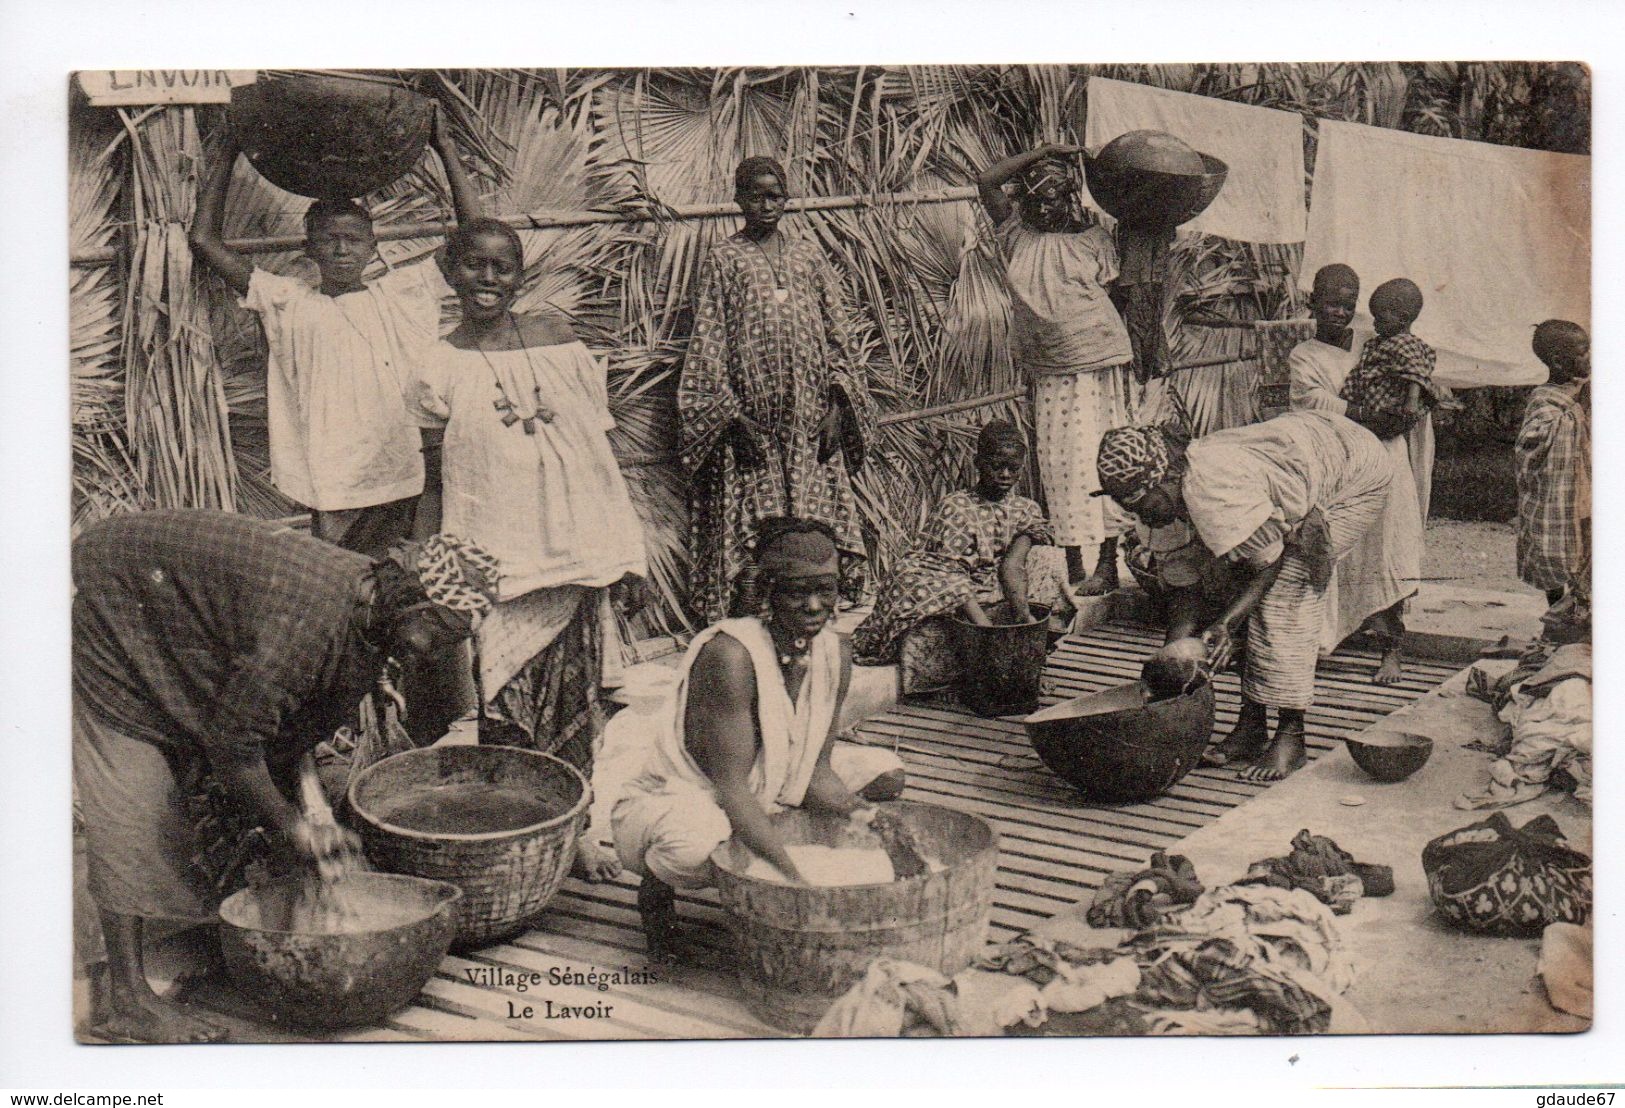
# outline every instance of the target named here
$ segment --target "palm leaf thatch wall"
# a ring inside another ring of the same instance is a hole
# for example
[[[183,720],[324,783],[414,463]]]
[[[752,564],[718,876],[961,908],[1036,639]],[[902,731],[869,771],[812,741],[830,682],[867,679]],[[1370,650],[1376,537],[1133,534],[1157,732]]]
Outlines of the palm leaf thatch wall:
[[[968,183],[981,166],[1041,141],[1077,141],[1083,134],[1090,74],[1300,112],[1311,167],[1317,119],[1329,118],[1570,151],[1589,134],[1585,76],[1559,67],[1506,63],[1436,65],[949,66],[679,70],[482,70],[415,75],[441,94],[494,214],[600,210],[642,215],[645,221],[522,231],[526,268],[521,308],[548,305],[567,314],[609,367],[615,444],[643,519],[660,603],[643,630],[682,630],[686,539],[685,479],[674,462],[674,398],[700,265],[712,244],[738,227],[735,218],[675,218],[672,207],[727,201],[736,162],[749,154],[778,156],[799,195],[870,197],[869,206],[796,214],[787,225],[820,244],[843,277],[854,326],[881,410],[896,415],[1017,387],[1009,353],[1010,309],[985,217],[976,202],[896,203],[894,194]],[[70,173],[74,254],[116,247],[116,263],[72,270],[75,521],[156,505],[228,506],[268,517],[296,511],[269,486],[264,415],[264,343],[257,326],[220,284],[195,272],[186,242],[202,148],[222,122],[221,108],[79,109],[71,115]],[[1245,354],[1243,332],[1185,325],[1193,312],[1230,319],[1284,318],[1298,310],[1295,276],[1300,251],[1189,235],[1177,242],[1165,318],[1176,362]],[[999,407],[888,424],[857,492],[881,571],[943,492],[966,476],[971,430]],[[1177,387],[1198,423],[1235,422],[1256,412],[1256,365],[1244,361],[1181,374]],[[240,167],[229,198],[227,237],[297,235],[304,203]],[[437,163],[428,157],[415,172],[367,201],[382,228],[445,218],[451,209]],[[387,241],[381,255],[392,266],[426,257],[437,238]],[[309,265],[294,252],[257,256],[256,263],[281,273]]]

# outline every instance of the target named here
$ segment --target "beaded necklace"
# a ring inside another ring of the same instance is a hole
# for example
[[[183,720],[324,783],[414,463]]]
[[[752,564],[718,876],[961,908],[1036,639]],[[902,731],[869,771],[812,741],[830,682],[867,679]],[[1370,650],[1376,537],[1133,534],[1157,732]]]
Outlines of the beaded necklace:
[[[530,374],[536,410],[529,416],[522,416],[509,396],[499,370],[477,338],[474,347],[491,372],[499,393],[499,398],[493,402],[493,406],[501,415],[503,426],[511,427],[516,423],[521,423],[526,434],[534,436],[536,432],[535,422],[539,418],[543,423],[552,424],[556,414],[545,405],[539,384],[534,383],[536,379],[535,368],[514,314],[510,308],[506,314],[516,345],[523,355]]]

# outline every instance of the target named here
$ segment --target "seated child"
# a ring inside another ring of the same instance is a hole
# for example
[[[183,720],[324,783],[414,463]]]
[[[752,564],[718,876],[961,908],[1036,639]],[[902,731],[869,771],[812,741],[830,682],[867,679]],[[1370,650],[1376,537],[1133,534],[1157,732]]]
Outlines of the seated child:
[[[874,611],[853,633],[856,661],[866,665],[900,664],[903,696],[943,693],[955,684],[959,672],[950,618],[957,615],[980,626],[1031,621],[1031,603],[1060,603],[1060,565],[1039,555],[1041,581],[1029,583],[1029,554],[1040,544],[1045,555],[1057,553],[1048,524],[1038,504],[1011,491],[1025,467],[1027,446],[1022,433],[1010,422],[994,421],[980,429],[975,462],[978,481],[973,488],[951,492],[938,503],[922,535],[881,589]],[[1004,601],[1004,611],[988,610]]]
[[[1366,426],[1384,440],[1409,431],[1441,397],[1431,381],[1437,358],[1432,348],[1409,331],[1423,307],[1422,291],[1412,282],[1402,278],[1386,282],[1373,291],[1369,303],[1375,335],[1364,343],[1357,363],[1345,379],[1340,395],[1348,404],[1347,417]]]

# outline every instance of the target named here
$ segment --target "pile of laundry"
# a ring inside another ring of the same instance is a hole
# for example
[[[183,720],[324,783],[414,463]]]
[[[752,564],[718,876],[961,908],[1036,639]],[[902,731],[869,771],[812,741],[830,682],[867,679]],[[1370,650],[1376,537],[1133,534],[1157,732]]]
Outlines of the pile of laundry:
[[[1328,838],[1301,831],[1288,855],[1256,861],[1241,881],[1206,891],[1187,858],[1156,853],[1145,870],[1110,877],[1086,909],[1078,943],[1034,931],[987,949],[971,968],[951,978],[925,968],[883,959],[871,964],[866,977],[835,1003],[813,1033],[817,1036],[1060,1034],[1064,1035],[1297,1034],[1363,1030],[1364,1022],[1343,997],[1354,976],[1333,918],[1362,895],[1388,895],[1394,887],[1388,867],[1359,863]]]
[[[1538,797],[1553,787],[1571,788],[1576,798],[1589,805],[1592,797],[1592,655],[1590,642],[1559,644],[1543,637],[1523,651],[1515,668],[1492,682],[1477,666],[1469,676],[1468,692],[1492,705],[1509,730],[1491,751],[1497,755],[1484,788],[1456,798],[1457,809],[1497,809],[1519,804]]]

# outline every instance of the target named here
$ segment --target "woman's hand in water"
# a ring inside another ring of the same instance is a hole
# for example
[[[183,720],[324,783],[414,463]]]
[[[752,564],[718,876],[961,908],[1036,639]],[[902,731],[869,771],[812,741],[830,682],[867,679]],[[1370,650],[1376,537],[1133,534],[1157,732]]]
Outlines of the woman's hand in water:
[[[354,833],[334,823],[302,817],[288,829],[286,837],[292,849],[301,860],[323,868],[357,855],[360,849],[360,841]]]

